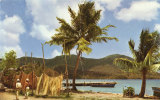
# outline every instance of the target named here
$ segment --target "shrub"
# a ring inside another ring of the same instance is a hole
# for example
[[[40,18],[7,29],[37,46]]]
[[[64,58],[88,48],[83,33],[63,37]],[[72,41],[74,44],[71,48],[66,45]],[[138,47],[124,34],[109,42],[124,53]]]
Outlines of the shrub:
[[[123,96],[127,96],[132,97],[135,95],[135,91],[133,87],[127,87],[127,89],[124,89],[123,92]]]

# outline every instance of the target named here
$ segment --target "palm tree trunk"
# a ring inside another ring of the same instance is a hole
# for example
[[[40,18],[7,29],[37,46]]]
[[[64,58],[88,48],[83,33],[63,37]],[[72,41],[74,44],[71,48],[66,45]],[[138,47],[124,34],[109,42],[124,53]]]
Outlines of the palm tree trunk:
[[[65,71],[66,79],[66,84],[67,96],[69,96],[69,90],[68,77],[68,69],[66,56],[65,54],[65,69],[66,67]]]
[[[79,51],[77,57],[76,65],[74,71],[72,84],[72,90],[76,90],[75,91],[77,90],[75,83],[76,75],[79,64],[80,57],[81,53],[81,51]]]
[[[142,82],[141,91],[139,95],[139,96],[143,98],[145,93],[146,85],[146,77],[147,71],[148,70],[144,69],[142,71]]]

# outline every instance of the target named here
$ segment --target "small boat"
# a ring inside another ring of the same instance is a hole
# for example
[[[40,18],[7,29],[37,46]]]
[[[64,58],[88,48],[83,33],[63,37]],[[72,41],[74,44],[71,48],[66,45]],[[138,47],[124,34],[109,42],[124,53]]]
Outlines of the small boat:
[[[76,86],[85,86],[98,87],[112,87],[116,86],[114,85],[118,83],[115,82],[78,82],[80,83],[75,83]],[[64,86],[66,86],[66,83],[63,83]],[[69,86],[72,86],[72,83],[70,83]]]
[[[107,83],[94,83],[90,85],[93,87],[113,87],[116,86],[114,85],[118,83],[114,82],[109,82]]]
[[[158,92],[160,92],[160,88],[158,87],[152,87],[152,90]]]
[[[155,96],[160,97],[160,88],[158,87],[152,87],[154,97]]]

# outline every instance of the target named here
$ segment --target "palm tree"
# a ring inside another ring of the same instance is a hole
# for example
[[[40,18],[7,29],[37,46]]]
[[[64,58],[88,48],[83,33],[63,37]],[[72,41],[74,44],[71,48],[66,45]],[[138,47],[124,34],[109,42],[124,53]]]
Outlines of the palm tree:
[[[147,73],[151,72],[152,71],[156,71],[160,65],[158,63],[160,55],[158,51],[159,49],[159,43],[160,45],[159,39],[159,35],[157,31],[150,33],[149,30],[142,30],[140,37],[140,43],[138,49],[139,50],[135,50],[135,44],[133,40],[131,40],[127,43],[129,43],[130,50],[133,56],[134,60],[132,60],[124,58],[117,58],[114,60],[114,64],[116,64],[118,66],[123,66],[124,69],[128,68],[132,70],[130,71],[137,71],[137,70],[141,72],[142,74],[142,82],[141,91],[139,95],[140,97],[144,97],[146,85],[146,77]]]
[[[75,67],[73,75],[73,83],[72,88],[73,90],[77,90],[75,84],[76,75],[79,64],[79,61],[82,53],[84,52],[88,54],[93,50],[88,46],[93,42],[95,42],[99,43],[105,41],[103,42],[107,42],[109,40],[117,40],[118,42],[118,39],[114,37],[108,37],[107,31],[109,27],[115,27],[112,25],[108,25],[102,28],[101,27],[97,25],[100,19],[100,16],[101,10],[95,10],[94,2],[84,2],[83,4],[79,4],[78,7],[79,7],[79,11],[77,13],[74,11],[69,7],[68,8],[71,18],[71,24],[68,23],[63,19],[57,17],[57,19],[61,25],[58,29],[55,30],[59,33],[56,33],[53,37],[52,35],[52,40],[51,40],[46,43],[49,43],[51,45],[55,44],[58,45],[62,45],[63,48],[65,44],[65,47],[63,51],[68,54],[70,54],[70,50],[74,48],[75,46],[77,49],[77,58]],[[65,39],[65,43],[63,42]]]

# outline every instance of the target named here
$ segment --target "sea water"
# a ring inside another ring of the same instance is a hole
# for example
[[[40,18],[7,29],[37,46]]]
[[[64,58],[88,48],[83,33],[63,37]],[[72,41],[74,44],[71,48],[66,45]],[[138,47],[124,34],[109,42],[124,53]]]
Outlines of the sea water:
[[[126,79],[128,80],[124,79],[76,79],[76,82],[117,82],[117,83],[114,88],[106,87],[99,87],[83,86],[77,86],[77,89],[83,91],[89,91],[98,92],[113,93],[123,93],[123,89],[126,89],[128,87],[133,87],[135,90],[135,94],[139,94],[140,93],[142,81],[139,79]],[[152,79],[148,79],[146,82],[146,90],[145,94],[148,95],[153,95],[153,92],[152,87],[160,87],[160,80]],[[68,81],[71,82],[71,80]],[[65,82],[64,80],[63,82]]]

